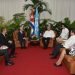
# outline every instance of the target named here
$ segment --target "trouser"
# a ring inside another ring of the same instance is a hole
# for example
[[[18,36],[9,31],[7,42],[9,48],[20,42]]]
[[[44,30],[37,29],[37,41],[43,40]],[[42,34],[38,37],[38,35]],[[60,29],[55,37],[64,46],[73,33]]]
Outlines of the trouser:
[[[26,40],[21,40],[23,41],[20,41],[21,48],[25,48],[26,46]]]
[[[8,45],[6,46],[8,46],[10,50],[9,57],[14,55],[15,53],[15,43],[10,43],[12,44],[8,43]]]
[[[0,50],[0,54],[3,55],[4,55],[5,61],[6,64],[7,62],[8,64],[9,60],[8,50],[6,49],[2,50]]]
[[[58,43],[53,50],[52,54],[55,58],[56,57],[58,56],[60,52],[60,48],[63,48],[63,45],[59,43]]]
[[[44,48],[47,48],[49,43],[50,38],[44,38],[43,36],[42,40]]]

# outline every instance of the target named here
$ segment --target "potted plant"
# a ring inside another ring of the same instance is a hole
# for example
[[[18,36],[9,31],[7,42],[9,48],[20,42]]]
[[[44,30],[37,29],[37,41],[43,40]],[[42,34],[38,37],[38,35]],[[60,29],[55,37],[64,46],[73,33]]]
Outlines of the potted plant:
[[[34,9],[34,13],[35,13],[37,6],[38,8],[39,18],[38,22],[39,21],[39,29],[41,33],[43,31],[41,31],[44,26],[44,23],[43,26],[40,22],[41,21],[40,18],[40,14],[44,11],[48,12],[51,16],[52,13],[51,10],[48,8],[47,3],[41,0],[30,0],[32,3],[25,4],[23,10],[25,11],[26,10],[30,7],[32,7]],[[25,0],[25,2],[27,1],[29,0]],[[43,19],[42,19],[43,21],[45,20]],[[47,20],[47,19],[46,18],[46,20]]]
[[[31,40],[36,41],[39,39],[36,35],[33,35],[31,38]]]
[[[47,3],[41,0],[31,0],[32,2],[32,4],[25,4],[24,7],[24,11],[28,9],[29,7],[33,7],[35,10],[37,6],[38,7],[39,13],[39,14],[43,12],[44,11],[46,11],[50,13],[48,14],[52,14],[50,9],[48,9],[47,4]],[[25,2],[27,1],[29,0],[25,0]]]
[[[34,46],[35,45],[39,45],[39,38],[35,35],[33,35],[30,41],[30,44]]]

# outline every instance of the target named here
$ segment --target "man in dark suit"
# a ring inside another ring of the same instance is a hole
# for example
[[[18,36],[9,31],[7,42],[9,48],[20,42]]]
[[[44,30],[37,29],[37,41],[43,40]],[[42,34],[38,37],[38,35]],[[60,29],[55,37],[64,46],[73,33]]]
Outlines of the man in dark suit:
[[[0,36],[0,44],[1,46],[4,45],[11,49],[9,56],[12,57],[16,57],[14,56],[15,52],[15,46],[14,42],[8,39],[7,36],[7,29],[5,28],[3,28],[1,33]]]
[[[20,43],[22,49],[25,48],[26,48],[26,39],[24,29],[23,30],[24,26],[22,25],[21,24],[18,34],[18,39]]]
[[[0,53],[3,54],[4,54],[5,58],[5,64],[8,65],[12,65],[12,62],[10,62],[9,57],[14,57],[15,51],[15,43],[14,45],[13,41],[8,40],[7,35],[6,37],[7,31],[7,29],[6,28],[2,28],[0,35],[0,48],[1,46]],[[7,47],[11,49],[10,53],[8,55],[8,50],[6,49],[2,49],[2,47]]]

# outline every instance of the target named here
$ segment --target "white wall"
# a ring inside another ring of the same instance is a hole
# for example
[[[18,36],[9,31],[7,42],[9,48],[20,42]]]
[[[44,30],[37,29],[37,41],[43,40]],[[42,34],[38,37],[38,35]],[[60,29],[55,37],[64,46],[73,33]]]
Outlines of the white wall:
[[[72,20],[75,20],[75,0],[42,0],[45,1],[48,3],[48,7],[52,10],[52,15],[50,16],[47,12],[45,15],[45,11],[43,14],[42,12],[42,16],[41,14],[42,18],[50,18],[54,20],[58,20],[57,21],[61,20],[66,17],[68,17]],[[24,0],[0,0],[0,16],[4,16],[6,20],[7,19],[8,20],[12,18],[13,14],[23,12],[23,7],[25,3]],[[30,3],[29,1],[28,3]]]
[[[64,17],[68,17],[72,20],[75,20],[75,0],[43,0],[48,2],[48,6],[52,11],[52,13],[51,18],[58,21],[63,19]],[[48,18],[48,15],[44,16],[46,17],[47,16]]]
[[[0,16],[4,16],[6,20],[7,19],[8,20],[12,18],[13,14],[23,12],[23,10],[24,0],[0,0]]]

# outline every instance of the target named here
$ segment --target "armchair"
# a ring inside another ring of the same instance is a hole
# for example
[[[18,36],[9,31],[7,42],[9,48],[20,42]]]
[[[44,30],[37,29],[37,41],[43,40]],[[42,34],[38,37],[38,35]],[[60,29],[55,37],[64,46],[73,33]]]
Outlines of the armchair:
[[[54,30],[55,36],[54,38],[50,38],[50,40],[48,46],[49,47],[53,47],[55,42],[56,32]],[[41,36],[40,41],[40,46],[43,47],[42,38]]]
[[[71,74],[75,75],[75,56],[65,55],[63,62],[64,62],[70,73]]]
[[[16,47],[20,47],[20,43],[18,39],[18,34],[19,30],[15,30],[13,33],[13,37],[15,44]],[[26,47],[28,47],[28,38],[26,41]],[[27,35],[27,34],[26,33],[26,35]]]
[[[48,47],[53,47],[54,43],[54,40],[56,39],[52,38],[51,38],[49,42]],[[42,38],[40,38],[40,46],[43,47]]]

